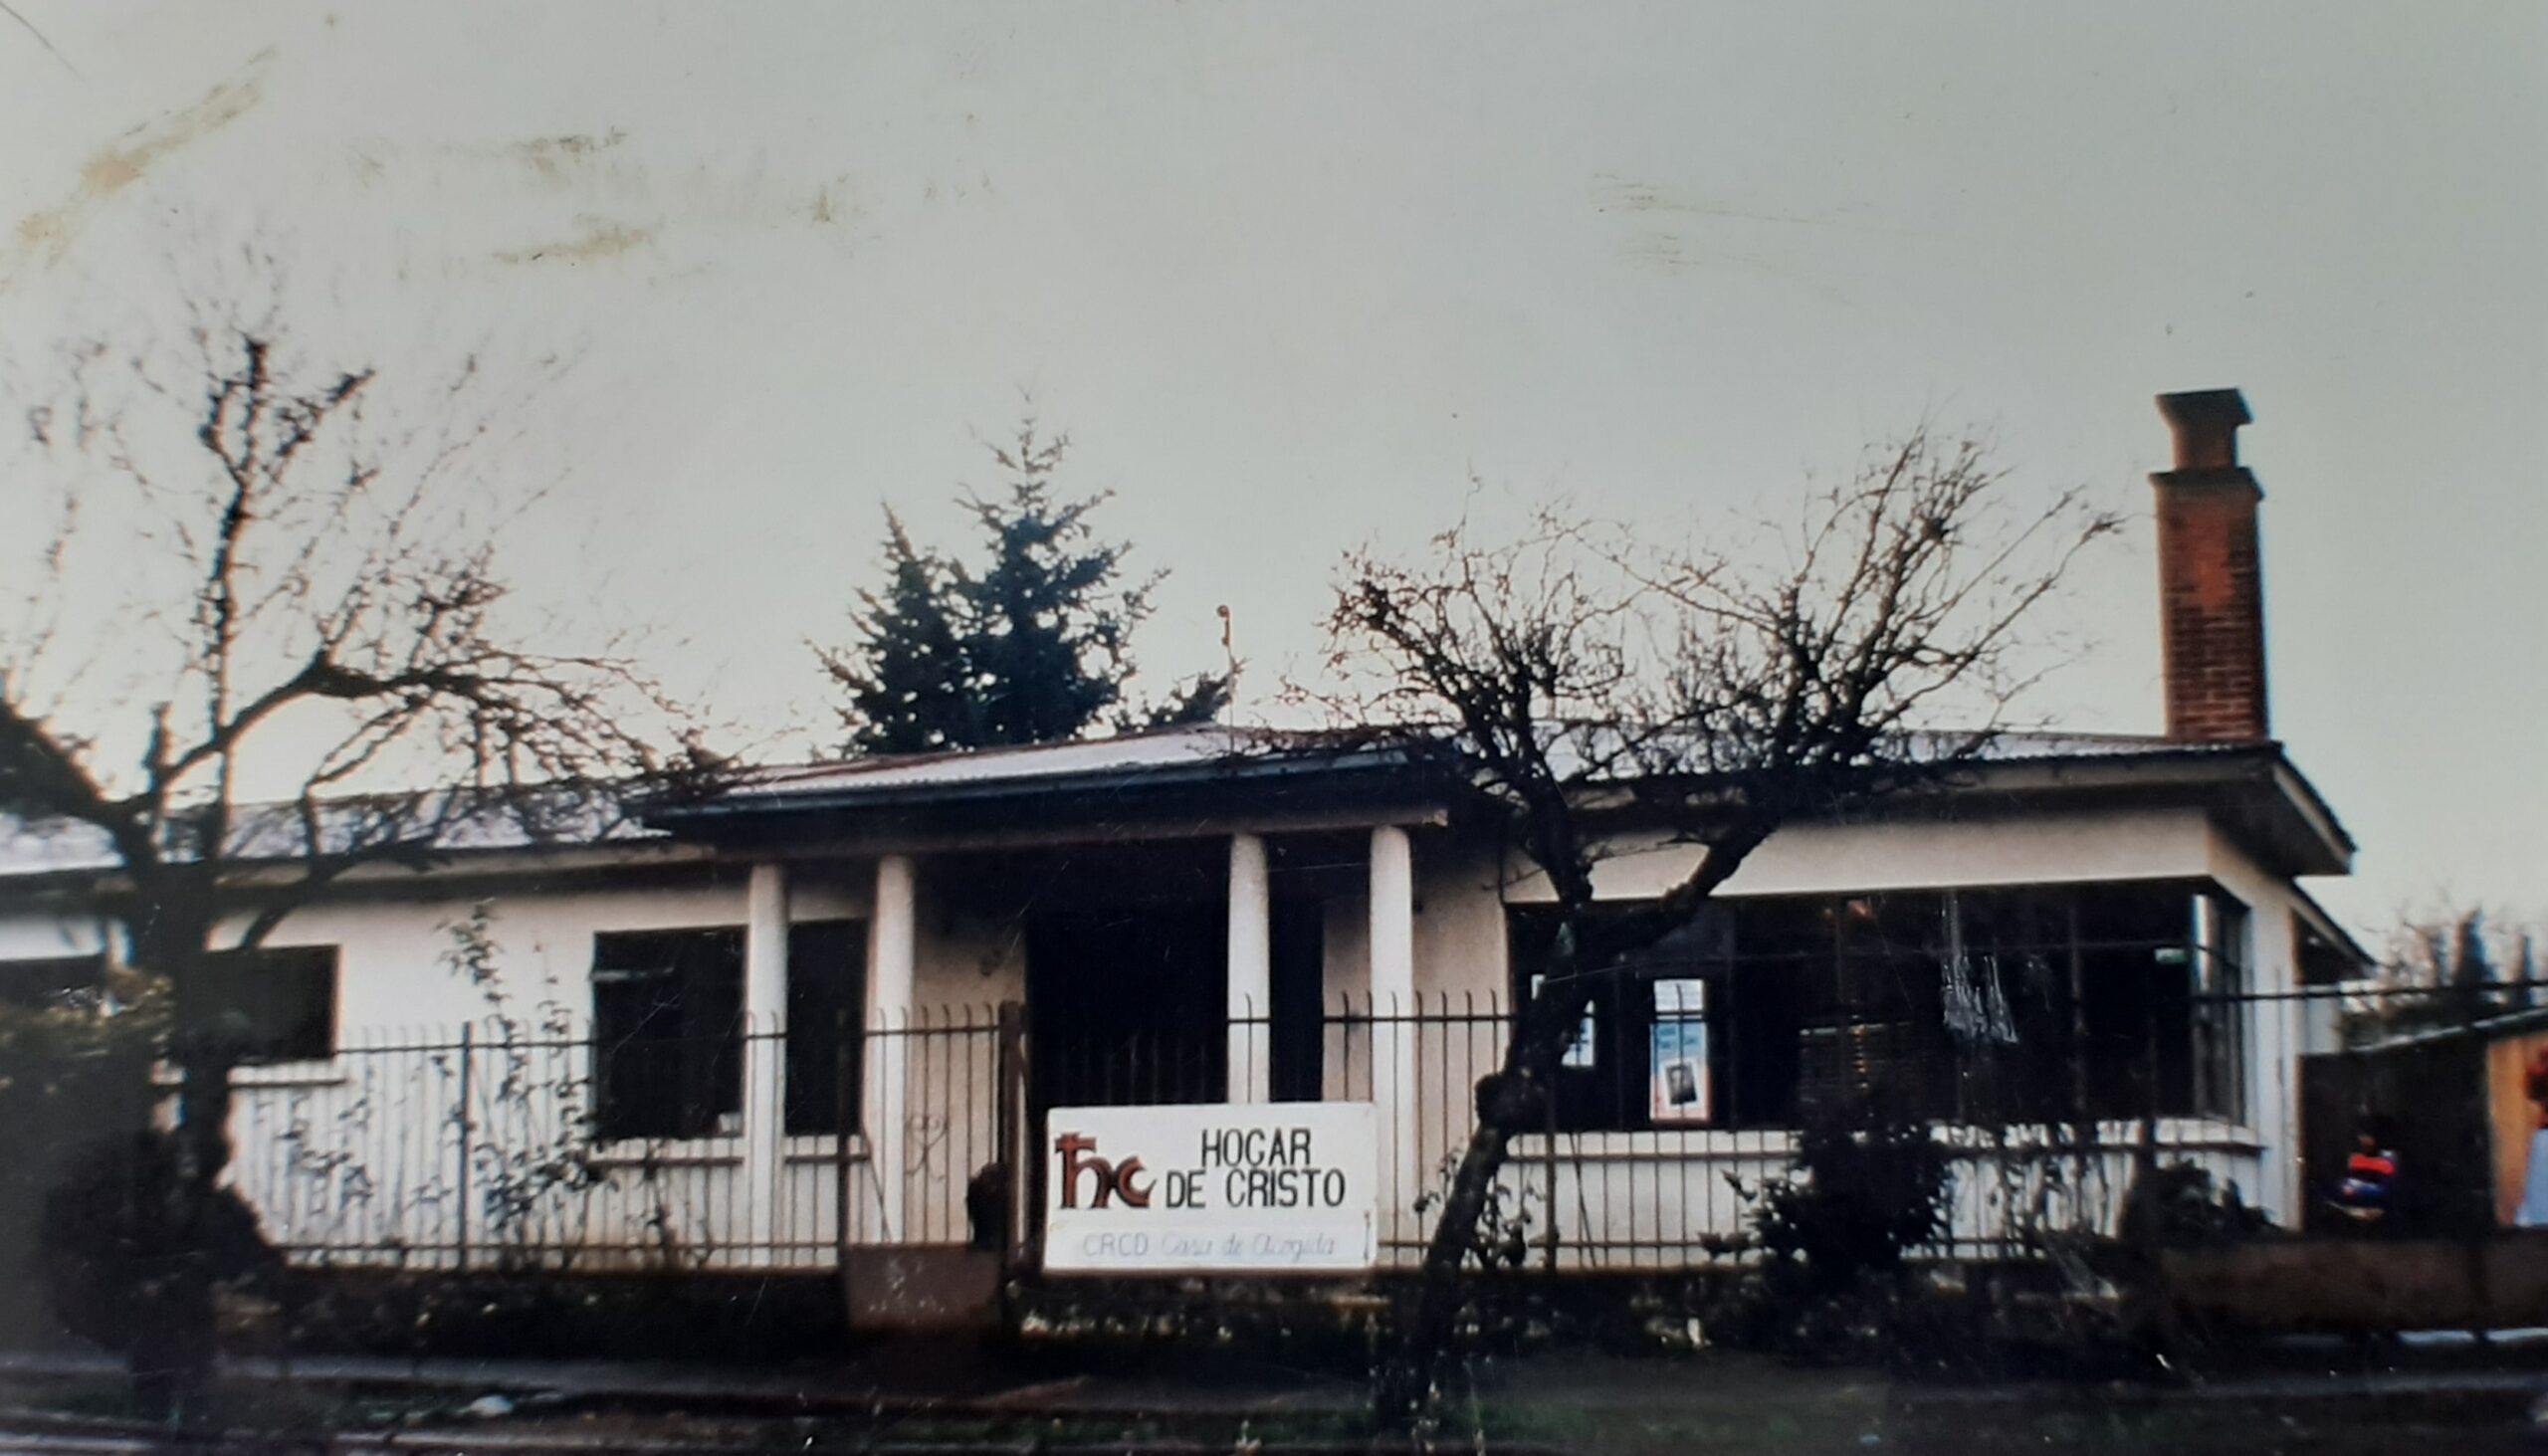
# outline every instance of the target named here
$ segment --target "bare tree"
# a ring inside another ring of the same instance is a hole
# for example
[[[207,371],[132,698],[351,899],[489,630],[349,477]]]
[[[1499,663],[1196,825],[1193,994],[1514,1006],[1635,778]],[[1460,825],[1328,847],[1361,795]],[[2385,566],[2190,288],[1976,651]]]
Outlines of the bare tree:
[[[1759,570],[1749,549],[1654,548],[1627,531],[1548,513],[1515,544],[1479,545],[1464,526],[1446,533],[1413,565],[1363,552],[1349,556],[1330,623],[1330,668],[1346,686],[1329,700],[1368,728],[1404,725],[1546,884],[1558,930],[1546,971],[1522,1004],[1500,1071],[1477,1089],[1476,1120],[1430,1238],[1414,1308],[1380,1376],[1383,1413],[1413,1418],[1430,1403],[1464,1296],[1464,1269],[1513,1138],[1540,1126],[1557,1066],[1591,1002],[1623,960],[1684,925],[1779,826],[1933,782],[1986,752],[2029,677],[2022,628],[2079,550],[2120,523],[2072,492],[2029,514],[2003,505],[2004,480],[1979,443],[1922,430],[1876,453],[1846,485],[1812,496],[1793,524],[1762,531],[1781,564]],[[1657,899],[1594,916],[1595,868],[1614,829],[1659,826],[1673,841],[1700,849],[1687,874]]]
[[[2404,1032],[2465,1025],[2492,1015],[2539,1005],[2538,928],[2507,912],[2443,897],[2402,913],[2380,956],[2378,989],[2351,1010],[2349,1034],[2364,1041]]]
[[[160,382],[154,350],[119,356],[99,345],[75,352],[58,397],[27,409],[29,436],[56,519],[21,613],[0,627],[0,811],[35,832],[84,834],[112,862],[100,909],[121,932],[128,964],[172,986],[176,1006],[165,1053],[180,1075],[172,1206],[158,1211],[178,1253],[132,1353],[136,1371],[161,1370],[157,1393],[180,1404],[200,1394],[211,1356],[211,1256],[186,1234],[205,1225],[227,1160],[230,1084],[245,1028],[207,989],[212,956],[258,946],[289,916],[344,876],[385,864],[422,868],[453,845],[604,832],[631,795],[701,786],[716,768],[684,714],[611,643],[580,652],[523,647],[495,550],[505,520],[472,514],[481,496],[462,475],[496,418],[478,411],[470,366],[425,401],[429,423],[399,433],[371,429],[365,413],[385,387],[372,369],[310,368],[269,328],[197,328],[201,390]]]

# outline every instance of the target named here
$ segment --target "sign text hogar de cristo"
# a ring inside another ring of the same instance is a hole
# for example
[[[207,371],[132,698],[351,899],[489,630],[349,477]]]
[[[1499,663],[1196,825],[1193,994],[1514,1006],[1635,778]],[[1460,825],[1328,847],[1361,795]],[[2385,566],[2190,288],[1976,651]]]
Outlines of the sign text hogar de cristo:
[[[1044,1268],[1054,1273],[1346,1272],[1370,1270],[1377,1258],[1378,1165],[1375,1110],[1370,1103],[1301,1103],[1052,1109],[1045,1124]]]

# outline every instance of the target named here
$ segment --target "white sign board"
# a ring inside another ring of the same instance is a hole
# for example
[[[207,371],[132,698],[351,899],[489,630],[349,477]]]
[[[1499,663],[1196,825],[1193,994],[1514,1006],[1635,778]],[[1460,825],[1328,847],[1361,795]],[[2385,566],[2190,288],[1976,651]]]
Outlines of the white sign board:
[[[1371,1103],[1301,1103],[1053,1109],[1046,1118],[1043,1265],[1053,1273],[1366,1272],[1377,1263],[1378,1162],[1376,1111]]]

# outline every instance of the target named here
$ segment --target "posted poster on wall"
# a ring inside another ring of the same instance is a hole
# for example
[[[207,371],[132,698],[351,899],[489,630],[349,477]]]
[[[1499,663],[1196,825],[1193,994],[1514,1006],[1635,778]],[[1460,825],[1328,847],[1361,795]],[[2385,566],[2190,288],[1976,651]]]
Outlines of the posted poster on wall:
[[[1653,1000],[1649,1062],[1650,1084],[1650,1120],[1657,1124],[1676,1123],[1704,1124],[1713,1120],[1704,981],[1696,978],[1667,978],[1651,982]]]

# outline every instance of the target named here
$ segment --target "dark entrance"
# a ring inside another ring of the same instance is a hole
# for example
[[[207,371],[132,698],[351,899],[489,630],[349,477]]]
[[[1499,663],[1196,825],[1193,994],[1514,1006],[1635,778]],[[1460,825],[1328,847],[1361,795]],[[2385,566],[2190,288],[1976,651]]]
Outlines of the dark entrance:
[[[1211,1103],[1227,1098],[1229,1030],[1226,993],[1227,907],[1216,902],[1042,913],[1030,919],[1027,930],[1027,994],[1034,1108]],[[1321,1095],[1323,925],[1320,905],[1312,899],[1277,898],[1270,914],[1270,1092],[1277,1101],[1316,1101]]]
[[[1315,899],[1278,897],[1271,903],[1269,932],[1271,1014],[1269,1091],[1274,1102],[1321,1101],[1323,1094],[1324,1009],[1324,906]]]
[[[1031,1043],[1030,1064],[1036,1108],[1220,1102],[1226,1093],[1227,1025],[1225,1010],[1226,907],[1207,903],[1042,913],[1030,919],[1027,930],[1027,1002]]]

